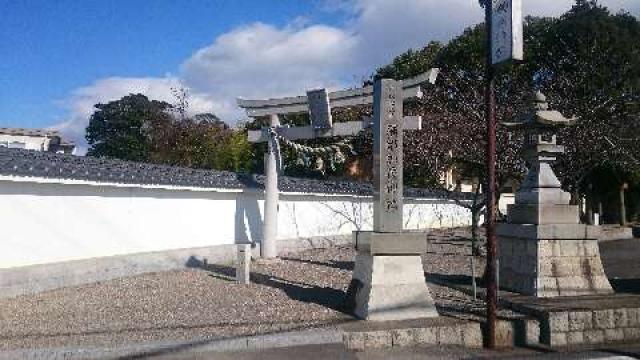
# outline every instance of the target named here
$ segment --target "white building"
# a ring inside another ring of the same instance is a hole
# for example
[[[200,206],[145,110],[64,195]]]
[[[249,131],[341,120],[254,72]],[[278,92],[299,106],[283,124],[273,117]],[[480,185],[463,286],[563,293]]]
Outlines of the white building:
[[[73,143],[63,141],[59,132],[54,130],[15,128],[0,128],[0,147],[15,148],[48,152],[71,154],[76,147]]]

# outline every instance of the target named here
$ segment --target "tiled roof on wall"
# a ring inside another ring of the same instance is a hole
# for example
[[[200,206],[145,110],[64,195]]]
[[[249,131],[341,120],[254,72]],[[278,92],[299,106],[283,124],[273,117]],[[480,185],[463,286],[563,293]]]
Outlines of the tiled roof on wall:
[[[55,130],[38,129],[16,128],[12,128],[0,127],[0,134],[20,136],[30,136],[45,137],[60,136],[59,132]]]
[[[264,185],[264,175],[243,174],[231,172],[188,168],[91,157],[85,157],[20,149],[0,148],[0,175],[88,181],[110,183],[196,187],[207,188],[240,189],[254,188],[262,189]],[[337,194],[372,195],[373,189],[371,184],[345,181],[305,179],[280,176],[279,187],[282,192]],[[444,193],[421,189],[405,189],[405,196],[414,197],[445,197]]]

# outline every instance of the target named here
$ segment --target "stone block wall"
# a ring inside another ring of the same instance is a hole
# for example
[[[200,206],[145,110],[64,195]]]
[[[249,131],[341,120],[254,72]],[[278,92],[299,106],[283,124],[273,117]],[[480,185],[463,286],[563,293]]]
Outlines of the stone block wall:
[[[476,322],[453,322],[455,323],[440,324],[436,326],[413,327],[409,326],[403,328],[353,331],[345,331],[343,338],[343,342],[347,349],[358,351],[369,351],[383,348],[434,345],[459,345],[471,348],[479,348],[483,346],[483,338],[481,328],[481,324]]]
[[[606,277],[599,254],[597,240],[593,239],[532,239],[502,236],[499,241],[500,265],[500,287],[524,294],[542,297],[583,295],[590,294],[604,294],[613,292]]]
[[[551,312],[545,315],[545,319],[541,322],[540,337],[541,343],[554,347],[563,346],[617,342],[627,342],[640,340],[640,308],[620,308],[616,309],[584,310]]]

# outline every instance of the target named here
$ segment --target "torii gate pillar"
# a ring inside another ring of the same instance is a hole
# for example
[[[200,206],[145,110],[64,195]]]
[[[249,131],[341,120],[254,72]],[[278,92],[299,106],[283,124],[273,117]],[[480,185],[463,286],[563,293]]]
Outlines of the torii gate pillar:
[[[266,177],[265,184],[263,227],[263,238],[260,249],[261,258],[268,259],[275,258],[278,256],[276,243],[277,239],[278,203],[279,198],[278,179],[278,165],[280,161],[277,141],[270,133],[267,142],[267,151],[265,165],[265,173]],[[270,117],[270,126],[273,130],[280,125],[278,115],[272,114]]]

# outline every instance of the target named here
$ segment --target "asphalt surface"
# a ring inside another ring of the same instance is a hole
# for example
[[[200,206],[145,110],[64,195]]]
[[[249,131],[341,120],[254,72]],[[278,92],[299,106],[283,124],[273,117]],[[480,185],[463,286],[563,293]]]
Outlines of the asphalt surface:
[[[616,292],[624,292],[640,294],[640,239],[625,239],[623,240],[618,240],[603,242],[599,244],[603,264],[606,273],[613,287]]]
[[[255,360],[259,359],[272,360],[304,359],[309,360],[331,359],[342,360],[381,360],[385,359],[404,360],[442,360],[465,359],[502,359],[506,360],[527,359],[551,360],[556,359],[580,360],[585,359],[635,359],[640,357],[640,346],[624,345],[613,348],[565,352],[551,352],[539,349],[518,349],[502,350],[468,349],[456,346],[418,347],[359,352],[347,351],[342,345],[315,345],[263,350],[258,352],[212,353],[186,354],[168,354],[152,357],[152,359],[171,359],[178,360],[193,359],[238,360]]]

